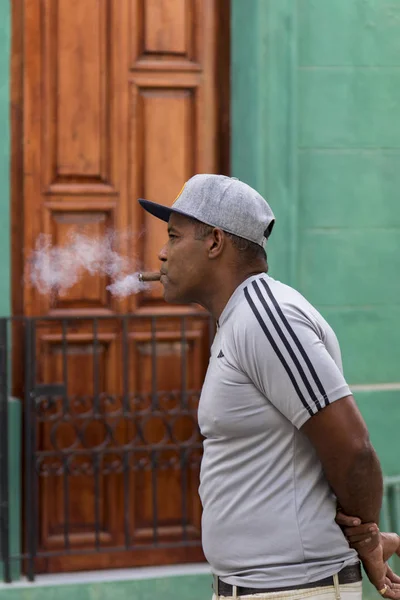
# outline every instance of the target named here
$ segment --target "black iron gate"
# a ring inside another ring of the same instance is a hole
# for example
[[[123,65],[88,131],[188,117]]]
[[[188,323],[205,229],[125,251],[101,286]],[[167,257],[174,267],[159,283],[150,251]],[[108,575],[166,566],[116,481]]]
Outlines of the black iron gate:
[[[208,315],[201,313],[174,315],[181,332],[180,389],[164,391],[158,387],[157,368],[157,334],[159,323],[168,315],[138,316],[127,315],[115,317],[22,318],[0,319],[0,548],[4,582],[10,582],[13,560],[23,564],[28,579],[32,581],[35,576],[37,559],[82,554],[119,552],[153,548],[188,548],[200,546],[200,532],[193,529],[188,514],[188,486],[199,466],[202,444],[197,425],[197,406],[201,385],[192,390],[188,384],[187,342],[191,323],[195,320],[207,333],[207,353],[215,325]],[[17,553],[10,553],[9,455],[8,401],[9,397],[11,327],[16,323],[23,330],[24,346],[23,459],[23,509],[20,518],[23,523],[22,550]],[[68,389],[68,333],[83,325],[92,329],[93,347],[92,396],[84,398],[72,397]],[[70,511],[70,480],[76,474],[92,478],[94,483],[93,505],[94,523],[94,538],[91,547],[77,548],[71,544]],[[40,544],[39,519],[39,486],[42,478],[51,477],[61,480],[64,516],[62,536],[63,544],[59,549],[43,549]],[[123,543],[102,544],[99,490],[100,478],[109,473],[118,474],[123,482]],[[181,520],[178,537],[164,540],[159,535],[157,474],[162,470],[177,468],[180,474],[180,510]],[[150,538],[140,543],[132,537],[130,505],[132,490],[129,480],[132,471],[146,471],[151,482],[152,525]],[[145,393],[130,390],[129,334],[146,319],[149,325],[151,356],[151,389]],[[100,330],[107,319],[118,328],[121,394],[116,394],[100,388],[101,366],[99,362]],[[43,381],[43,376],[38,377],[38,328],[45,328],[57,322],[60,330],[61,376],[54,381]],[[69,424],[75,437],[67,447],[59,447],[56,433],[61,424]],[[93,423],[100,424],[103,434],[101,442],[89,447],[86,442],[87,428]],[[164,434],[157,440],[148,439],[146,428],[149,418],[159,420]],[[37,433],[39,427],[46,427],[49,444],[45,449],[38,445]],[[122,424],[134,431],[129,440],[118,440],[117,430]],[[177,435],[177,421],[185,421],[185,439]]]

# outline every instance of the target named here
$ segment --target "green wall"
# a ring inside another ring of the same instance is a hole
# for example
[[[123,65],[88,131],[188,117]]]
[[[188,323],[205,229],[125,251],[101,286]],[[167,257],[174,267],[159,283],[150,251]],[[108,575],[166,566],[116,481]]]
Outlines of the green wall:
[[[297,82],[296,55],[297,49],[296,16],[293,10],[293,0],[253,0],[249,1],[231,0],[232,19],[231,24],[231,62],[231,166],[232,174],[253,186],[270,200],[277,222],[270,244],[269,260],[272,273],[277,272],[282,280],[295,284],[297,275],[297,252],[298,234],[297,211],[298,192],[297,177]]]
[[[11,291],[10,266],[10,143],[10,45],[11,38],[10,5],[9,0],[1,0],[0,5],[0,188],[1,192],[0,201],[0,254],[1,258],[0,265],[0,316],[6,316],[10,315]]]
[[[0,586],[0,600],[71,600],[71,597],[75,600],[163,600],[211,600],[212,594],[212,577],[207,574],[190,575],[130,580],[106,581],[101,581],[101,574],[99,574],[99,581],[95,582],[77,583],[66,584],[61,582],[48,585],[16,584],[11,586]]]
[[[341,339],[347,375],[350,382],[355,384],[399,382],[400,342],[400,205],[398,198],[400,186],[400,4],[381,0],[337,0],[333,3],[315,0],[298,0],[298,110],[299,116],[298,143],[300,259],[299,280],[301,288],[326,314]]]
[[[358,403],[365,417],[386,475],[400,474],[400,442],[396,431],[400,422],[400,206],[398,198],[400,186],[400,4],[382,0],[337,0],[333,3],[315,0],[298,0],[298,151],[299,279],[300,289],[318,306],[334,328],[340,340],[347,379],[353,386]],[[393,389],[386,390],[386,384],[392,384]]]
[[[277,217],[276,227],[269,243],[269,259],[271,275],[296,287],[320,310],[334,328],[341,344],[345,373],[367,422],[386,474],[400,474],[400,440],[395,426],[400,422],[400,217],[400,3],[386,0],[254,0],[247,2],[232,0],[232,174],[254,185],[269,199]]]

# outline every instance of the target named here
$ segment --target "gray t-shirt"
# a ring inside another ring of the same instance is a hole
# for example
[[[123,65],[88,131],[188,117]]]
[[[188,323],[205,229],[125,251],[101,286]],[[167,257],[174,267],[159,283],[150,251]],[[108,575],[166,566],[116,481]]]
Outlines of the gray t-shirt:
[[[357,562],[357,555],[349,546],[335,520],[336,500],[323,473],[321,463],[308,439],[299,429],[312,416],[329,404],[351,393],[342,374],[340,349],[334,332],[318,312],[296,291],[263,273],[249,278],[236,289],[221,315],[200,400],[198,415],[201,432],[205,438],[199,490],[203,506],[202,528],[203,548],[211,569],[227,583],[257,588],[289,586],[308,583],[334,574],[344,566]]]

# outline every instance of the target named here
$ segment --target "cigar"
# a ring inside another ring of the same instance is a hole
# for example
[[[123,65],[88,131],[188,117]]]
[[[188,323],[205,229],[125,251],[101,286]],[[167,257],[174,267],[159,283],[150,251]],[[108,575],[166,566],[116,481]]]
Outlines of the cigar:
[[[159,272],[141,272],[143,273],[139,273],[138,278],[140,282],[144,282],[159,281],[161,277],[161,273]]]

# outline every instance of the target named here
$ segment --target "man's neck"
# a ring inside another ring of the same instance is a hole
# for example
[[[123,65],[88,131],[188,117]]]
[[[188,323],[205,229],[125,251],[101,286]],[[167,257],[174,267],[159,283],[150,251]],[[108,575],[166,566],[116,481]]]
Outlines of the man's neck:
[[[252,276],[266,272],[261,268],[253,270],[234,274],[229,278],[226,277],[217,279],[213,287],[213,293],[208,295],[206,299],[202,302],[199,303],[208,310],[216,321],[218,321],[224,309],[235,290],[247,279]]]

